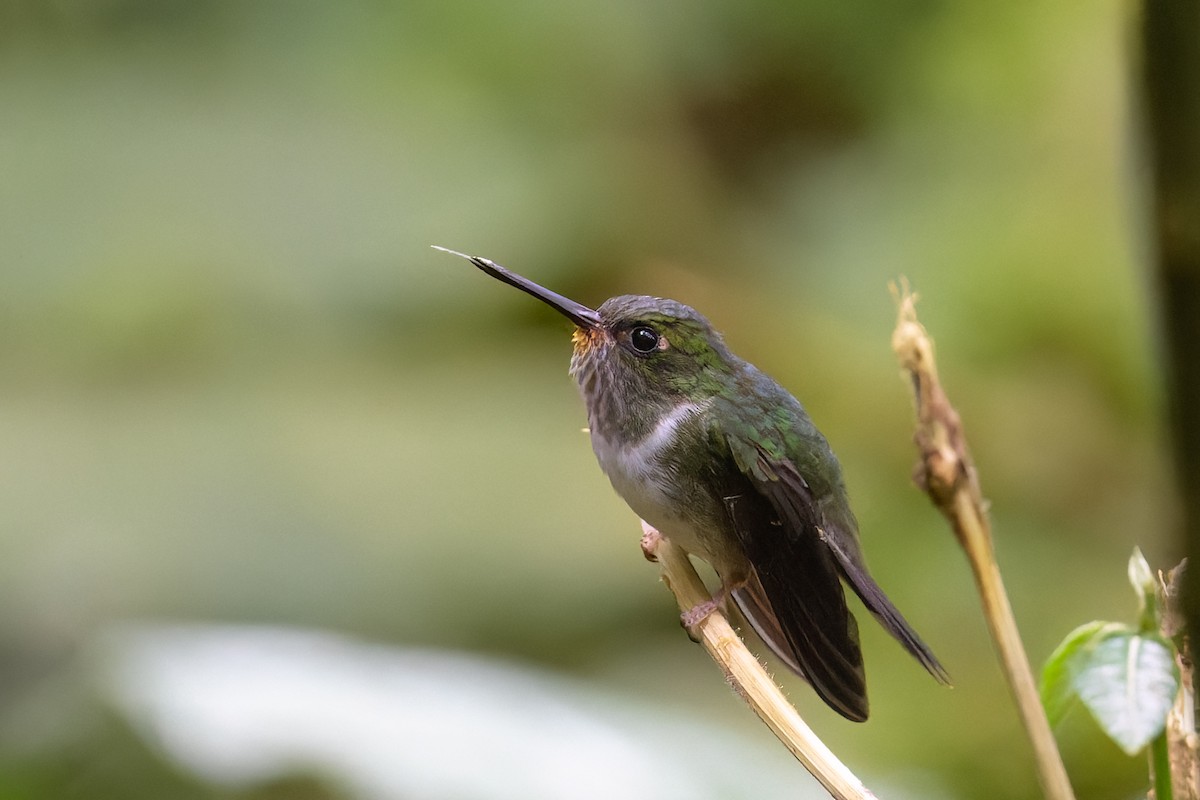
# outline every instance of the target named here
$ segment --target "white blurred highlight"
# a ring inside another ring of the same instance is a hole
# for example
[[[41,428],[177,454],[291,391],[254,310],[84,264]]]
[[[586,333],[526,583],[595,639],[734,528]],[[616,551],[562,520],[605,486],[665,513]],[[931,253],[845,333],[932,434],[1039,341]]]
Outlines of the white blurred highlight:
[[[767,734],[752,742],[671,710],[619,696],[549,672],[469,654],[368,645],[325,633],[271,627],[125,627],[104,637],[106,695],[168,756],[209,781],[229,785],[250,785],[295,772],[318,775],[363,798],[483,798],[501,800],[633,798],[824,797],[823,791]]]

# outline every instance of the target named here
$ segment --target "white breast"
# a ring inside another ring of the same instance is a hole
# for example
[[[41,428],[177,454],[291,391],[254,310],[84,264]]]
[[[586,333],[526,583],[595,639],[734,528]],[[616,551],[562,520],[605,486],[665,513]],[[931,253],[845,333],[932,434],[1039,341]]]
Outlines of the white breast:
[[[678,530],[683,521],[673,510],[675,504],[670,502],[669,489],[670,476],[666,474],[662,465],[663,454],[673,441],[680,425],[706,409],[711,401],[681,404],[660,418],[652,430],[640,440],[632,443],[617,443],[605,438],[603,433],[593,428],[591,432],[592,444],[598,460],[616,490],[636,514],[669,537],[673,533],[691,533]]]

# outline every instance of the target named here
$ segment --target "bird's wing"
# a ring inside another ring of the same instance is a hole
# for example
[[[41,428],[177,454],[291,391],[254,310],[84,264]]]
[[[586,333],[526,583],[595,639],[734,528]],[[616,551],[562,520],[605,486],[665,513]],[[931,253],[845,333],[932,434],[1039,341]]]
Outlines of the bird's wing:
[[[816,499],[799,467],[790,460],[770,453],[761,445],[756,447],[753,454],[744,453],[743,458],[754,458],[763,462],[758,470],[775,477],[775,491],[794,498],[809,511],[822,543],[834,557],[839,572],[874,617],[931,675],[944,684],[950,684],[949,675],[936,657],[871,576],[863,557],[857,536],[857,525],[844,497],[827,491]]]
[[[869,716],[865,677],[856,622],[847,609],[838,565],[831,550],[823,542],[814,499],[796,470],[783,470],[759,448],[743,439],[723,435],[736,469],[722,491],[729,518],[755,574],[746,585],[734,592],[734,598],[752,626],[784,662],[808,680],[821,698],[842,715],[854,721],[863,721]]]

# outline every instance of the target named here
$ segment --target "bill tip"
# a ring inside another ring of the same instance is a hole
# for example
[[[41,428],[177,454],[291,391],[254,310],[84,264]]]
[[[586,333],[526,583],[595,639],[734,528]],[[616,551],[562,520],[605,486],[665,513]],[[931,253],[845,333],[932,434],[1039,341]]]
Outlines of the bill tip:
[[[472,257],[461,252],[437,245],[431,245],[431,248],[440,251],[468,259]]]

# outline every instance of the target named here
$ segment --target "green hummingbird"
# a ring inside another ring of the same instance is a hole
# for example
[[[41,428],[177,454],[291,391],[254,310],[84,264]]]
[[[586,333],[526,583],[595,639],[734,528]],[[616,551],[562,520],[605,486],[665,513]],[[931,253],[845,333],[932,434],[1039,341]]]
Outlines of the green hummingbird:
[[[874,617],[938,680],[948,684],[947,672],[867,571],[838,459],[801,404],[772,378],[732,353],[705,317],[687,305],[669,299],[631,295],[612,297],[594,310],[544,288],[487,259],[437,247],[464,258],[489,275],[536,297],[575,323],[570,371],[585,401],[593,451],[616,491],[639,517],[679,547],[711,564],[722,583],[715,601],[683,614],[688,625],[701,620],[725,596],[732,596],[743,616],[781,661],[806,680],[829,706],[851,721],[866,721],[868,714],[867,688],[856,620],[847,607],[842,582],[848,583]]]

